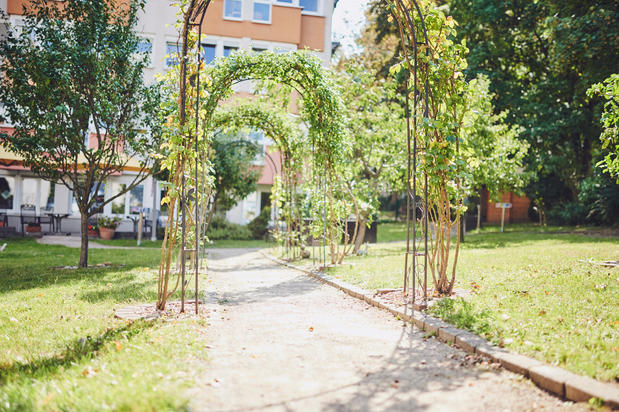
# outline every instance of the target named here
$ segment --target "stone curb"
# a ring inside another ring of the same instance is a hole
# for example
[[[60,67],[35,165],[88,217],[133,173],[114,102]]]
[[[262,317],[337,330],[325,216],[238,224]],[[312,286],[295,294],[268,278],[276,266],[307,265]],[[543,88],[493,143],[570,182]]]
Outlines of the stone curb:
[[[529,357],[511,352],[493,345],[479,336],[464,330],[459,329],[441,320],[417,311],[410,313],[406,313],[408,308],[403,311],[374,299],[373,293],[322,273],[308,270],[278,259],[267,253],[259,251],[264,257],[279,264],[302,272],[324,283],[337,288],[351,296],[364,301],[371,305],[388,311],[401,320],[412,323],[420,329],[434,334],[443,342],[457,346],[465,351],[483,356],[492,361],[500,363],[502,367],[510,371],[524,376],[532,380],[538,386],[554,394],[566,399],[577,402],[586,402],[593,397],[602,400],[606,406],[614,410],[619,410],[619,385],[610,383],[600,382],[592,378],[580,376],[560,368],[549,365]]]

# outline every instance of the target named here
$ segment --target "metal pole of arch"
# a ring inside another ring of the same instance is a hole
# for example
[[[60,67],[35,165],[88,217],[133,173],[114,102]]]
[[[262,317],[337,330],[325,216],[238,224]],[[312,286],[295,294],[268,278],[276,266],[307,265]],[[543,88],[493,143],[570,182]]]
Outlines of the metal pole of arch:
[[[423,204],[423,239],[424,245],[423,258],[423,270],[417,266],[417,258],[420,254],[417,247],[417,203],[418,133],[417,110],[419,102],[418,83],[418,45],[424,45],[426,56],[429,56],[429,43],[423,14],[416,0],[411,0],[414,9],[408,8],[402,0],[392,0],[390,10],[397,23],[402,47],[407,66],[405,94],[407,126],[407,206],[406,222],[407,232],[407,239],[403,285],[403,293],[406,294],[409,272],[412,276],[412,304],[415,309],[416,290],[417,284],[420,280],[421,272],[423,272],[423,303],[417,306],[424,309],[427,305],[428,238],[428,176],[424,171]],[[429,82],[426,73],[423,85],[423,118],[429,118]],[[423,41],[418,42],[416,32],[417,28],[413,16],[416,11],[423,35]],[[411,113],[409,100],[410,88],[409,84],[411,71],[413,75],[413,108]],[[424,145],[427,150],[427,130],[424,134]],[[412,132],[410,121],[412,116],[413,122]],[[411,234],[413,243],[411,252]]]
[[[200,76],[200,69],[202,61],[201,42],[202,26],[211,0],[192,0],[189,6],[185,20],[186,27],[183,28],[183,40],[181,68],[182,91],[180,97],[180,107],[182,123],[185,119],[185,109],[187,101],[186,89],[190,81],[187,77],[188,48],[187,44],[190,28],[198,27],[198,39],[196,47],[196,54],[197,66],[195,83],[196,91],[195,114],[195,127],[194,136],[189,136],[188,147],[191,143],[193,137],[193,148],[195,152],[195,164],[193,190],[186,190],[186,175],[182,175],[181,203],[182,223],[181,262],[181,312],[184,312],[186,281],[185,282],[187,253],[193,253],[193,261],[195,281],[195,313],[199,314],[199,276],[200,228],[200,203],[198,177],[198,173],[200,157],[199,152],[199,102]],[[188,193],[193,192],[194,202],[194,249],[187,249],[187,213],[190,213]]]

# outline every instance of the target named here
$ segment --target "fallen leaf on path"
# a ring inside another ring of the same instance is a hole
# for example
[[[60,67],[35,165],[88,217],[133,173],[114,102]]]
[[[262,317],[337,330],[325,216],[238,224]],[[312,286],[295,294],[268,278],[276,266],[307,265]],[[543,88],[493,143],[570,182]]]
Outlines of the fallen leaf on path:
[[[546,313],[547,312],[543,309],[539,311],[538,315],[541,316],[545,315]]]
[[[117,340],[115,342],[114,340],[115,347],[117,352],[121,350],[122,350],[123,346],[121,342]]]
[[[310,326],[308,330],[311,332],[315,331],[314,330],[314,327],[312,326]]]

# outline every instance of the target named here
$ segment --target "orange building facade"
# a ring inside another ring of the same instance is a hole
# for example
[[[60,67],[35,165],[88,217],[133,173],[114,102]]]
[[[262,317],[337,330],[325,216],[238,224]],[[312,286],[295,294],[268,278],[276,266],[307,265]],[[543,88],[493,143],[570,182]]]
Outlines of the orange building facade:
[[[207,62],[227,56],[240,50],[257,53],[267,50],[280,53],[303,49],[311,50],[327,67],[331,59],[331,21],[335,0],[213,0],[208,10],[203,29],[202,49]],[[79,214],[71,192],[64,186],[43,181],[22,166],[18,157],[0,148],[0,214],[17,216],[23,204],[34,204],[38,213],[52,212],[70,214],[63,224],[63,231],[79,232]],[[141,39],[139,49],[150,54],[150,64],[143,74],[147,82],[155,81],[156,75],[169,69],[176,62],[168,56],[177,52],[179,37],[175,27],[177,9],[171,0],[147,0],[145,9],[142,13],[136,30]],[[250,166],[262,168],[262,175],[258,183],[258,191],[244,199],[227,214],[228,219],[237,223],[246,223],[256,216],[265,205],[275,176],[282,169],[279,155],[268,152],[273,143],[258,132],[249,136],[263,146],[263,155]],[[162,188],[159,182],[150,178],[134,190],[104,207],[103,214],[124,218],[118,231],[131,231],[134,224],[128,218],[142,210],[155,221],[159,219],[159,209]],[[3,30],[18,30],[22,22],[23,7],[28,4],[28,0],[0,0],[0,9],[8,13],[8,21],[0,21],[0,36]],[[132,170],[128,170],[121,175],[112,177],[98,195],[106,198],[114,196],[126,182],[131,180]],[[247,82],[237,86],[235,90],[239,95],[251,94],[251,84]],[[11,130],[11,124],[0,124],[2,130]]]
[[[492,224],[501,224],[502,211],[501,207],[497,207],[498,204],[505,203],[511,203],[511,208],[505,208],[505,223],[525,223],[530,221],[529,213],[529,209],[531,202],[529,198],[525,196],[519,196],[511,192],[503,193],[499,196],[499,200],[493,200],[489,198],[488,190],[482,190],[480,198],[481,202],[481,218],[482,222]]]

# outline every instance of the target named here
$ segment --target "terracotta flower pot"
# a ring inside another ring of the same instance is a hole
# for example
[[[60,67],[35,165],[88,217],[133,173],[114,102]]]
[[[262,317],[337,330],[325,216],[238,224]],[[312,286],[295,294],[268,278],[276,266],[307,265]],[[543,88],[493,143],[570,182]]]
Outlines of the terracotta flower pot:
[[[111,228],[106,228],[100,227],[99,230],[99,235],[101,239],[105,240],[109,240],[113,239],[115,233],[115,229]]]
[[[26,232],[29,233],[40,233],[41,231],[41,227],[39,226],[35,226],[27,225],[26,228]]]

